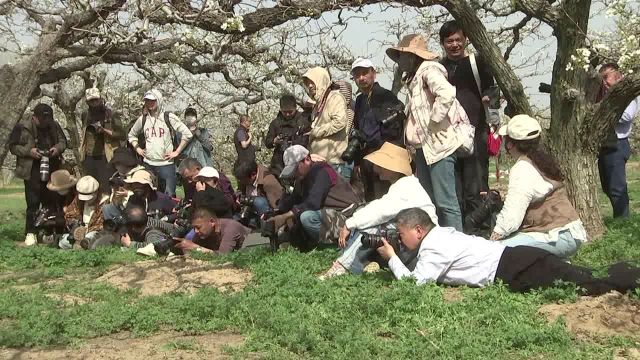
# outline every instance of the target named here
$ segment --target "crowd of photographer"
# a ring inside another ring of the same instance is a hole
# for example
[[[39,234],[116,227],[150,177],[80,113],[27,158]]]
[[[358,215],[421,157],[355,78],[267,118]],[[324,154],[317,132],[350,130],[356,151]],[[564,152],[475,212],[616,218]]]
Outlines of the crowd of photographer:
[[[588,269],[578,268],[566,262],[588,239],[583,225],[566,192],[562,174],[553,157],[540,148],[542,129],[536,118],[520,114],[501,122],[499,93],[488,68],[481,58],[465,52],[467,38],[455,22],[446,22],[440,30],[440,41],[446,55],[442,60],[428,49],[426,39],[418,34],[406,36],[385,52],[403,74],[403,83],[407,93],[406,103],[376,82],[376,67],[370,59],[356,58],[350,71],[358,92],[354,102],[350,83],[332,80],[327,69],[318,67],[307,70],[300,80],[310,100],[299,105],[292,95],[281,96],[279,113],[271,123],[264,141],[273,154],[269,166],[258,163],[249,116],[242,116],[232,139],[238,156],[233,168],[238,192],[220,169],[215,169],[211,133],[199,124],[195,108],[185,110],[184,121],[163,109],[161,92],[152,89],[143,95],[143,113],[128,130],[128,146],[123,146],[125,133],[118,115],[106,106],[97,89],[86,90],[88,111],[83,117],[83,176],[79,180],[62,167],[61,154],[67,146],[62,129],[53,119],[53,110],[43,103],[35,107],[31,121],[19,125],[10,136],[10,151],[18,157],[16,175],[24,180],[27,208],[25,244],[37,243],[36,231],[44,234],[39,241],[65,249],[120,245],[146,255],[179,255],[189,251],[224,253],[240,249],[251,231],[259,231],[268,238],[274,252],[285,242],[303,251],[334,245],[343,250],[321,279],[363,271],[370,261],[389,267],[396,277],[414,276],[420,283],[431,280],[443,283],[482,286],[500,279],[517,292],[551,285],[558,280],[573,281],[591,294],[634,288],[640,270],[623,263],[610,267],[609,278],[596,280]],[[510,172],[507,196],[503,202],[499,192],[488,188],[488,158],[497,139],[503,139],[505,152],[516,160]],[[178,177],[184,189],[184,199],[175,198]],[[628,124],[616,134],[628,134]]]

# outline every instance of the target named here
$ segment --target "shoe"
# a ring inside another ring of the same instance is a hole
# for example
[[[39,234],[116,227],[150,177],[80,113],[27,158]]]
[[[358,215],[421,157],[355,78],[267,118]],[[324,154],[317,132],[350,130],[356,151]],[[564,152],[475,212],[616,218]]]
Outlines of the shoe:
[[[139,254],[147,256],[157,256],[157,255],[154,244],[148,244],[147,246],[140,248],[135,252],[138,254]]]
[[[341,264],[339,262],[335,261],[330,269],[328,270],[323,274],[319,276],[319,280],[323,281],[329,278],[331,278],[347,274],[348,272],[346,268]]]
[[[37,239],[35,234],[33,233],[27,233],[26,237],[24,242],[25,246],[33,246],[37,244]]]

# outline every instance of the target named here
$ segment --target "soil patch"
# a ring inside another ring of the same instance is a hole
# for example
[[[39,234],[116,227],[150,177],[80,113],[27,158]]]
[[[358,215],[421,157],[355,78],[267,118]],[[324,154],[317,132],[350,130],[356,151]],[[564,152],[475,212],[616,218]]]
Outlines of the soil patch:
[[[242,336],[228,333],[218,333],[195,336],[189,336],[174,332],[170,332],[143,338],[132,338],[127,332],[93,339],[86,343],[76,348],[48,349],[0,349],[0,358],[5,359],[36,360],[63,360],[90,359],[113,360],[156,359],[180,359],[184,360],[199,359],[224,359],[229,358],[222,351],[224,347],[231,347],[240,345],[244,340]]]
[[[55,300],[60,301],[67,305],[82,305],[90,302],[91,300],[86,298],[75,295],[63,293],[64,294],[53,293],[45,294],[45,296],[51,299]]]
[[[629,359],[634,360],[640,360],[640,350],[635,348],[632,348],[628,349],[621,349],[617,350],[613,358],[615,360]]]
[[[443,294],[443,298],[446,302],[453,303],[459,302],[463,300],[463,297],[459,288],[451,287],[446,287],[448,288],[444,288]]]
[[[640,332],[640,302],[632,300],[627,296],[617,292],[613,292],[597,297],[582,297],[576,303],[566,304],[550,304],[542,306],[539,311],[551,321],[555,321],[558,317],[562,316],[569,330],[579,336],[605,335],[638,336]]]
[[[219,265],[186,257],[174,257],[163,260],[155,260],[139,262],[117,267],[96,280],[106,282],[120,289],[126,290],[131,289],[138,289],[143,296],[159,295],[171,292],[183,292],[192,293],[203,287],[215,287],[222,291],[237,291],[242,289],[253,276],[250,272],[235,267],[230,263]]]

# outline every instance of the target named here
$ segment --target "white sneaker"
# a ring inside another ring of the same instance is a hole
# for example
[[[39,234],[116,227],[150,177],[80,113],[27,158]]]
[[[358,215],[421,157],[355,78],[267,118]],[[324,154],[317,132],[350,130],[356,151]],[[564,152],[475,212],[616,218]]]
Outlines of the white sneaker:
[[[339,262],[335,261],[330,269],[329,269],[323,274],[319,276],[318,277],[319,280],[323,281],[329,278],[331,278],[347,274],[348,272],[346,268],[341,264]]]
[[[137,249],[136,253],[139,254],[147,256],[157,256],[157,254],[155,250],[154,244],[148,244],[147,246]]]
[[[25,246],[33,246],[37,244],[37,239],[35,234],[33,233],[27,233],[26,237],[24,242]]]

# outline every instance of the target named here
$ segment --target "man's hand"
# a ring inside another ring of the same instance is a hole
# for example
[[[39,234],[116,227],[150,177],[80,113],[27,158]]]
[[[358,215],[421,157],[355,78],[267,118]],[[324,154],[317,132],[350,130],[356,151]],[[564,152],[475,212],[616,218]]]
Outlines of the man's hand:
[[[182,241],[175,244],[175,246],[176,248],[187,251],[195,249],[201,247],[192,241]]]
[[[145,149],[143,149],[139,147],[136,148],[136,153],[140,156],[144,158],[145,156],[146,158],[146,153]]]
[[[55,147],[51,147],[53,148],[49,149],[49,153],[50,157],[56,157],[60,154],[59,150]]]
[[[395,252],[394,248],[385,240],[387,239],[382,239],[384,245],[378,248],[377,247],[377,252],[387,261],[391,259],[392,257],[396,255]]]
[[[268,221],[273,222],[276,229],[278,229],[282,227],[287,221],[288,220],[294,216],[293,212],[291,211],[288,212],[284,214],[277,215],[267,220]]]
[[[30,151],[30,156],[35,159],[38,160],[42,157],[40,153],[39,153],[37,148],[32,148]]]
[[[351,232],[346,226],[341,227],[343,228],[340,231],[338,242],[339,247],[341,248],[345,248],[346,246],[346,244]]]
[[[204,191],[206,189],[206,185],[205,183],[201,181],[197,181],[195,185],[195,188],[197,192]]]
[[[98,123],[97,123],[93,125],[95,130],[97,134],[99,134],[103,133],[105,129]]]
[[[495,241],[502,240],[503,236],[502,235],[495,232],[494,231],[491,235],[489,240]]]
[[[281,136],[283,135],[278,135],[274,138],[273,143],[274,145],[278,145],[283,143],[284,141],[283,137]]]
[[[126,234],[122,234],[120,239],[121,243],[124,247],[129,247],[131,244],[131,239],[128,233],[124,233]]]
[[[164,159],[167,160],[172,160],[179,156],[180,153],[176,150],[177,151],[168,152],[170,153],[165,154]]]
[[[490,99],[488,95],[487,97],[486,95],[482,97],[482,102],[484,105],[488,105],[490,103]]]

